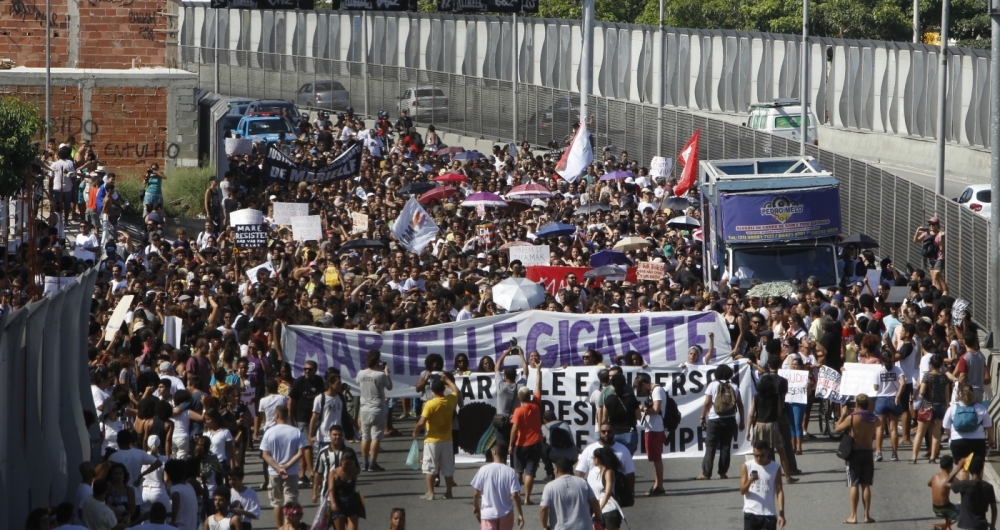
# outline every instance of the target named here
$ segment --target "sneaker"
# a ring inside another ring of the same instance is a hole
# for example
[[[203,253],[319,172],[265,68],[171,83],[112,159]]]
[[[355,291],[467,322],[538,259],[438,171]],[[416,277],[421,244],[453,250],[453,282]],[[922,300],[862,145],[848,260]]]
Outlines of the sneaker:
[[[658,487],[656,488],[652,488],[645,493],[646,496],[661,496],[665,495],[665,491],[662,487]]]
[[[875,456],[875,460],[876,462],[880,462],[883,461],[883,457],[882,453],[876,453]]]
[[[299,480],[299,486],[302,487],[307,487],[311,486],[310,480],[309,480],[307,476],[303,475]]]
[[[426,500],[431,501],[435,500],[435,495],[433,494],[425,494],[418,497],[422,500]]]
[[[454,498],[452,493],[451,492],[447,492],[442,496],[446,499],[452,499]]]
[[[386,470],[383,468],[375,462],[371,462],[369,466],[368,467],[368,471],[375,472],[381,472]]]
[[[893,452],[891,455],[891,461],[898,461],[899,459],[897,453]]]
[[[366,471],[365,472],[369,471],[369,464],[368,462],[364,462],[361,467],[362,471]]]

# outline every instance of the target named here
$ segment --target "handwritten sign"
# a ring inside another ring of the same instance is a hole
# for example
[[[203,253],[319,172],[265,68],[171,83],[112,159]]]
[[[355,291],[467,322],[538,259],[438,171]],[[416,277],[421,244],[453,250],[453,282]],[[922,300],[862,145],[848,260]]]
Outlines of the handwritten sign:
[[[121,327],[128,312],[135,295],[125,295],[115,308],[110,318],[106,327],[105,340],[110,341],[114,339],[116,333]]]
[[[952,309],[952,325],[956,326],[960,326],[970,305],[970,302],[961,298],[957,298],[953,304]]]
[[[549,264],[550,249],[550,245],[534,245],[530,246],[517,246],[509,248],[510,256],[510,261],[520,260],[523,267],[534,266],[544,266]]]
[[[244,209],[235,211],[230,214],[230,226],[234,227],[238,225],[261,225],[263,222],[263,215],[261,211],[253,209]]]
[[[265,247],[267,243],[267,232],[262,225],[254,225],[250,224],[244,225],[235,225],[235,244],[238,249],[256,249]]]
[[[848,396],[840,394],[841,378],[841,372],[825,366],[819,366],[815,391],[816,399],[826,399],[832,402],[842,404],[847,402]]]
[[[292,217],[308,216],[308,203],[293,203],[273,202],[273,215],[275,224],[282,225],[290,225]]]
[[[672,160],[664,157],[653,157],[651,162],[649,176],[656,178],[664,178],[668,176],[672,168]]]
[[[312,240],[319,241],[323,239],[323,236],[320,216],[315,215],[311,216],[299,216],[291,218],[291,222],[293,237],[296,241],[307,241]]]
[[[252,139],[242,138],[225,138],[225,150],[227,155],[252,155],[253,143]]]
[[[273,267],[269,262],[265,262],[262,264],[252,268],[245,271],[251,283],[251,285],[255,285],[258,281],[259,272],[262,271],[267,272],[268,278],[273,277],[274,273]]]
[[[645,262],[640,262],[636,264],[636,274],[639,281],[649,280],[650,281],[659,281],[664,273],[665,265],[661,263]]]
[[[362,234],[368,231],[369,223],[369,217],[367,214],[359,213],[351,213],[352,223],[352,234]]]
[[[806,404],[808,401],[809,370],[800,370],[780,369],[777,374],[788,381],[788,392],[786,398],[786,402],[791,403],[799,403]]]
[[[863,393],[871,396],[875,393],[874,386],[879,380],[879,374],[883,369],[882,365],[878,364],[870,364],[848,363],[844,367],[844,372],[841,380],[840,389],[840,393],[847,396],[855,396]]]

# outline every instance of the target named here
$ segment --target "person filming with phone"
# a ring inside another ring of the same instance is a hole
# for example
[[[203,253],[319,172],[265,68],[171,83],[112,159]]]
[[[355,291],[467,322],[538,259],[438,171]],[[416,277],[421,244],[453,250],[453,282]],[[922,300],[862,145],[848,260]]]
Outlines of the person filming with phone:
[[[741,465],[740,492],[744,499],[744,530],[776,530],[784,527],[786,523],[784,516],[784,498],[780,464],[770,458],[771,448],[766,440],[758,439],[753,443],[753,460]]]
[[[379,350],[373,349],[367,353],[366,361],[367,369],[359,371],[356,378],[361,393],[360,410],[362,440],[361,449],[363,462],[361,471],[385,471],[376,461],[378,456],[380,441],[384,436],[388,416],[389,412],[385,394],[386,390],[392,390],[393,386],[387,363],[381,361],[381,354]]]

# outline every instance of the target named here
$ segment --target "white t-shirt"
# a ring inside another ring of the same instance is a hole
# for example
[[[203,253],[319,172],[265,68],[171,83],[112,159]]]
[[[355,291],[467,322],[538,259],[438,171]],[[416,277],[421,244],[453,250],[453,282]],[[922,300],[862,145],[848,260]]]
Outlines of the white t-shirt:
[[[574,471],[582,473],[585,477],[594,466],[593,461],[593,456],[594,452],[597,448],[604,447],[600,442],[595,442],[585,447],[578,460]],[[628,448],[620,443],[616,442],[612,447],[613,451],[622,463],[622,472],[627,475],[636,473],[631,453]]]
[[[261,507],[258,495],[254,489],[250,487],[245,487],[245,489],[242,493],[238,492],[234,489],[230,489],[231,495],[231,502],[239,502],[242,509],[243,509],[252,514],[254,520],[259,520]]]
[[[172,416],[172,419],[174,424],[173,439],[182,439],[187,438],[190,432],[190,421],[189,410],[184,410],[179,413]]]
[[[98,248],[100,245],[97,236],[93,233],[86,235],[81,233],[76,236],[74,254],[77,259],[86,260],[97,260],[95,252],[83,250],[84,247]]]
[[[265,432],[261,441],[260,450],[269,452],[276,463],[280,464],[288,461],[306,445],[300,431],[296,428],[286,424],[277,424]],[[300,462],[297,462],[286,470],[288,474],[297,476],[299,472]],[[277,472],[272,467],[268,466],[269,475],[277,476]]]
[[[227,454],[226,443],[234,441],[234,439],[231,433],[228,429],[223,428],[212,432],[206,430],[204,434],[209,437],[211,441],[210,446],[210,452],[218,457],[221,463],[227,461],[230,455]]]
[[[91,385],[92,397],[94,404],[95,408],[99,413],[103,411],[103,406],[105,401],[110,397],[110,393],[100,389],[97,385]]]
[[[521,492],[521,487],[515,471],[507,465],[495,463],[489,463],[479,469],[470,484],[473,488],[481,493],[480,515],[482,519],[492,520],[504,517],[514,509],[511,495]]]
[[[102,456],[108,447],[118,450],[118,445],[117,440],[118,434],[123,428],[123,423],[119,420],[114,420],[114,421],[105,419],[102,423],[103,431]]]
[[[950,430],[950,439],[986,439],[985,428],[993,426],[992,420],[985,406],[980,403],[974,404],[975,411],[978,418],[979,424],[976,431],[961,433],[957,431],[953,428],[953,423],[956,412],[960,402],[953,401],[949,406],[945,413],[943,420],[943,427]]]
[[[715,411],[714,404],[719,392],[720,382],[718,381],[712,381],[705,390],[705,395],[711,397],[711,403],[709,407],[707,419],[709,420],[730,417],[735,418],[738,413],[738,405],[740,397],[739,387],[729,382],[725,383],[732,387],[737,404],[737,410],[734,414],[720,417]]]
[[[51,165],[51,172],[53,177],[52,186],[53,191],[73,191],[73,182],[70,173],[75,171],[75,165],[73,160],[58,160]]]
[[[121,463],[126,469],[128,473],[130,483],[134,483],[141,473],[142,467],[150,465],[158,462],[157,458],[143,451],[134,447],[126,450],[118,450],[109,457],[109,461],[115,463]],[[136,498],[141,499],[141,489],[136,488]]]
[[[172,498],[175,493],[179,495],[179,508],[176,520],[176,527],[180,530],[199,530],[200,526],[198,523],[198,498],[193,487],[187,483],[180,484],[171,486],[169,491]]]
[[[917,341],[911,341],[913,348],[912,353],[906,358],[896,362],[895,366],[901,368],[907,383],[918,385],[920,381],[920,370],[922,347],[921,349]]]
[[[644,432],[664,432],[664,427],[662,414],[663,410],[667,405],[667,397],[665,389],[662,386],[656,385],[652,387],[651,398],[653,402],[660,401],[661,413],[657,413],[651,409],[648,409],[646,417],[643,423]]]
[[[266,431],[275,425],[274,411],[277,407],[282,405],[287,406],[289,401],[289,397],[279,394],[269,394],[262,398],[259,404],[260,410],[259,412],[265,414],[265,423],[262,430]]]
[[[586,477],[587,482],[593,491],[599,503],[602,501],[606,486],[603,482],[603,478],[600,466],[592,466]],[[612,495],[602,509],[602,513],[607,513],[616,511],[620,508]]]
[[[875,397],[895,397],[900,387],[899,378],[904,374],[902,369],[898,366],[893,366],[891,370],[887,370],[883,367],[877,376],[878,378],[875,383]]]
[[[320,415],[316,433],[314,435],[316,440],[323,443],[329,443],[329,431],[331,426],[341,424],[343,401],[339,396],[329,396],[324,392],[314,398],[312,412]]]

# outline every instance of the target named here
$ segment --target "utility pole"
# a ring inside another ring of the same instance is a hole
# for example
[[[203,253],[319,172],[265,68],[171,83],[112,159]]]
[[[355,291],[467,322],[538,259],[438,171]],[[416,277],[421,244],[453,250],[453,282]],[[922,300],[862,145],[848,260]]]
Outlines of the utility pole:
[[[364,115],[366,119],[370,116],[369,107],[369,94],[368,55],[369,46],[368,39],[368,22],[367,11],[362,11],[362,69],[364,96]]]
[[[943,0],[941,21],[938,81],[937,136],[937,160],[935,192],[940,195],[944,195],[945,157],[945,145],[946,131],[945,133],[947,79],[948,75],[948,37],[950,0]]]
[[[913,43],[921,43],[920,34],[920,24],[919,20],[920,12],[919,0],[913,0]]]
[[[660,70],[661,68],[659,87],[660,92],[659,96],[656,151],[657,156],[663,156],[662,151],[662,140],[663,108],[665,104],[666,80],[666,76],[665,67],[666,63],[665,50],[664,6],[664,0],[659,0],[659,21],[660,51]]]
[[[990,81],[992,102],[990,118],[991,188],[992,196],[1000,197],[1000,0],[989,0],[992,29],[991,58],[991,77]],[[1000,332],[1000,215],[992,215],[989,221],[988,251],[989,255],[989,291],[988,295],[990,316],[989,320],[990,330],[995,334]],[[994,347],[998,345],[994,337]]]
[[[517,135],[518,107],[518,83],[519,79],[518,40],[517,15],[515,11],[512,15],[512,78],[513,96],[512,109],[513,113],[512,126],[512,141],[516,146],[518,141]],[[516,158],[516,152],[511,154]]]
[[[220,9],[210,10],[213,11],[215,15],[215,41],[214,43],[215,47],[213,55],[214,61],[214,92],[219,95],[220,91],[220,71],[219,60],[220,34],[220,25],[221,13],[225,11]]]
[[[580,104],[580,124],[585,126],[588,116],[588,98],[592,91],[593,51],[593,39],[595,8],[595,0],[582,0],[582,25],[583,47],[581,54]]]
[[[809,57],[808,32],[809,16],[809,0],[803,0],[802,32],[801,63],[801,77],[800,102],[801,106],[800,127],[800,156],[805,156],[805,152],[809,127],[809,84],[808,79]]]

